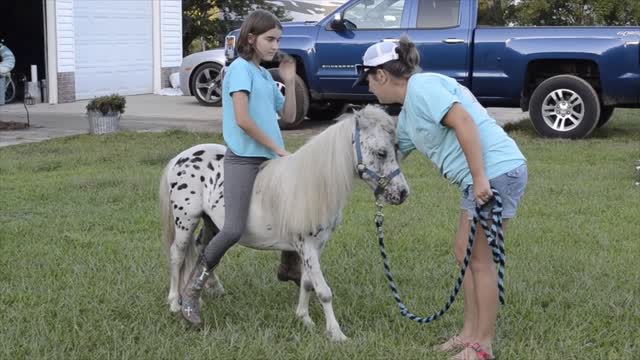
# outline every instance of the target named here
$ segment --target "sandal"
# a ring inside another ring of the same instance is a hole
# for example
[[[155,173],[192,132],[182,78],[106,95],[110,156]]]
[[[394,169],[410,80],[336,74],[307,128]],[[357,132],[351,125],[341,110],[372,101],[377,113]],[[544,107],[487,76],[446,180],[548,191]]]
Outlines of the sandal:
[[[475,343],[467,346],[471,349],[476,352],[476,357],[481,360],[491,360],[495,359],[495,357],[487,352],[485,349],[483,349],[479,343]]]
[[[470,350],[471,350],[475,353],[471,353],[471,354],[475,355],[474,359],[487,360],[494,360],[495,358],[484,349],[483,349],[479,343],[469,344],[469,342],[462,351],[456,355],[450,358],[450,360],[471,360]]]
[[[451,338],[444,343],[439,345],[437,345],[432,348],[434,351],[445,352],[452,352],[459,351],[469,346],[469,342],[464,340],[466,339],[462,337],[457,335]]]

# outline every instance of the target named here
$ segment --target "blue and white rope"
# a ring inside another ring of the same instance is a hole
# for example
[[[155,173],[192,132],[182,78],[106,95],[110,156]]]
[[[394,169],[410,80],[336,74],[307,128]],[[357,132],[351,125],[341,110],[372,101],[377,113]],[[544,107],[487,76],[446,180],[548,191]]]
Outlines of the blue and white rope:
[[[479,220],[486,236],[488,243],[492,250],[494,262],[498,264],[498,281],[497,285],[499,294],[500,303],[504,305],[504,278],[505,258],[504,239],[502,225],[502,215],[503,207],[500,195],[496,190],[492,188],[494,199],[487,204],[493,204],[491,210],[493,223],[490,228],[488,224],[488,218],[484,216],[481,211],[481,207],[477,206],[470,226],[470,232],[464,260],[454,287],[447,302],[444,307],[434,314],[428,317],[420,317],[415,315],[409,311],[402,301],[391,273],[384,245],[384,236],[382,226],[384,218],[382,211],[382,203],[376,202],[377,210],[375,221],[377,229],[377,235],[384,266],[385,274],[388,280],[392,295],[400,310],[401,315],[409,319],[422,324],[429,323],[441,317],[452,305],[462,285],[464,277],[470,261],[476,230],[476,225]]]

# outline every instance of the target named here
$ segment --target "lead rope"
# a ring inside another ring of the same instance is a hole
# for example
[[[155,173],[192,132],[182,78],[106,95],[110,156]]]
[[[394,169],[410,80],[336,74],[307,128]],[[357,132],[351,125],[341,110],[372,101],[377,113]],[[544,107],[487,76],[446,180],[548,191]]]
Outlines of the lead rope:
[[[401,299],[395,283],[393,279],[384,245],[384,236],[382,227],[384,220],[383,207],[382,203],[376,200],[376,210],[375,222],[377,230],[377,236],[384,267],[385,274],[388,280],[392,295],[399,308],[401,315],[409,319],[422,324],[427,324],[439,318],[446,313],[453,303],[462,285],[465,274],[470,261],[471,254],[476,231],[476,222],[480,222],[493,253],[493,261],[498,264],[498,280],[497,284],[500,303],[504,305],[504,280],[505,256],[504,241],[502,225],[502,214],[503,208],[501,198],[496,189],[492,188],[494,199],[494,204],[491,210],[493,223],[489,228],[487,217],[481,211],[481,207],[477,205],[475,211],[470,228],[470,232],[464,260],[454,287],[447,302],[443,308],[434,314],[428,317],[419,317],[410,312],[404,304]]]

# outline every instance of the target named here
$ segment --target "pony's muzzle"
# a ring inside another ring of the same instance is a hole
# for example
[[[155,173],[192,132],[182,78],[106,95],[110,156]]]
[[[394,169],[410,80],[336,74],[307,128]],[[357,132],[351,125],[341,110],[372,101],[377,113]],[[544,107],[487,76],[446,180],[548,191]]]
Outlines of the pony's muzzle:
[[[408,186],[402,183],[398,184],[395,182],[391,182],[393,183],[386,188],[383,194],[384,200],[388,203],[392,205],[399,205],[403,203],[408,197],[410,192]]]

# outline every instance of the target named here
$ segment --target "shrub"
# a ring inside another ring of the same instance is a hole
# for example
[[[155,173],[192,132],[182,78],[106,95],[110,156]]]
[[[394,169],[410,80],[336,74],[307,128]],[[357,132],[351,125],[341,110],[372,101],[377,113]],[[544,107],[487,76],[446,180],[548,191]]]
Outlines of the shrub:
[[[87,104],[86,108],[87,112],[95,111],[106,115],[109,113],[124,113],[126,103],[126,99],[122,96],[117,94],[112,94],[112,95],[97,97],[93,99]]]

